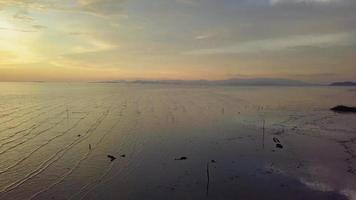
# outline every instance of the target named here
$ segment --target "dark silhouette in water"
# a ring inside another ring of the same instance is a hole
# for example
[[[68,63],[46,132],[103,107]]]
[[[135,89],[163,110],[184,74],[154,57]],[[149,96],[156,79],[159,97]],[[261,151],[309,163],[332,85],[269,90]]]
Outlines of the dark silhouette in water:
[[[273,140],[276,144],[276,148],[278,148],[282,149],[283,147],[283,145],[281,144],[279,139],[275,137],[274,136]]]
[[[111,155],[107,155],[107,156],[110,160],[112,163],[116,158],[116,157]]]
[[[274,136],[273,141],[276,143],[280,143],[279,139],[275,137]]]
[[[338,106],[331,108],[332,111],[340,113],[356,113],[356,107],[350,107],[342,105],[338,105]]]
[[[187,157],[179,157],[181,158],[177,158],[174,160],[187,160]]]

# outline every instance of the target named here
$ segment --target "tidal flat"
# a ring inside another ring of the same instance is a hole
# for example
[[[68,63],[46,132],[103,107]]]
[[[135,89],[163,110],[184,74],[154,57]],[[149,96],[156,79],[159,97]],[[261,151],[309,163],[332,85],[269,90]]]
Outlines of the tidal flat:
[[[270,199],[286,199],[290,200],[309,199],[356,199],[356,115],[351,113],[337,113],[329,109],[337,105],[356,106],[356,93],[351,87],[257,87],[177,85],[118,83],[0,83],[0,200],[87,199],[91,200],[130,199],[174,200],[191,199],[245,199],[249,200]]]

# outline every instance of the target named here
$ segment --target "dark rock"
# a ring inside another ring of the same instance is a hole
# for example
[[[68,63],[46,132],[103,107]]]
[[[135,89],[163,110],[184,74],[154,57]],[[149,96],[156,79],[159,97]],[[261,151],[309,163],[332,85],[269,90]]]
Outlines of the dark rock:
[[[276,148],[278,148],[282,149],[283,147],[283,145],[278,143],[277,145],[276,143]]]
[[[177,158],[174,160],[187,160],[187,157],[179,157],[181,158]]]
[[[332,111],[340,113],[356,113],[356,107],[351,107],[340,105],[337,106],[330,109],[332,110]]]
[[[107,156],[110,160],[111,162],[115,160],[116,158],[116,157],[111,155],[107,155]]]
[[[124,154],[122,154],[121,157],[126,157],[126,155]]]
[[[215,160],[211,160],[211,163],[216,163],[216,161]]]

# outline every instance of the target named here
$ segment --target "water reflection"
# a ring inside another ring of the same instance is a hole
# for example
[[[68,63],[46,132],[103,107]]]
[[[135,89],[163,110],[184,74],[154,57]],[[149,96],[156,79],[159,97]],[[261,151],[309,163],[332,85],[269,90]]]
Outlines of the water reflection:
[[[51,84],[45,83],[19,84],[0,84],[0,88],[4,88],[0,101],[0,199],[188,199],[354,199],[356,186],[355,179],[355,157],[354,153],[356,132],[355,115],[341,115],[330,112],[328,108],[338,104],[353,105],[356,99],[356,93],[343,88],[311,87],[261,87],[203,87],[163,85],[99,84]],[[116,160],[109,160],[108,155],[116,156]]]

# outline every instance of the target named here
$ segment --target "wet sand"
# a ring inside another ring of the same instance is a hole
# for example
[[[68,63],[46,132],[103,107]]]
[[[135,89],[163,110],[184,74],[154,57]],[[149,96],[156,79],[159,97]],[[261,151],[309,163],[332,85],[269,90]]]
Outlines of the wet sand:
[[[356,115],[335,113],[329,109],[338,105],[356,106],[356,93],[347,88],[317,87],[221,87],[129,84],[72,84],[38,83],[1,83],[0,106],[0,199],[18,200],[29,199],[216,199],[356,199]]]

